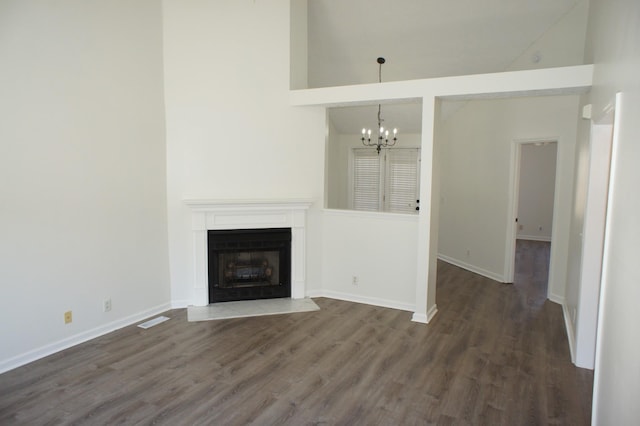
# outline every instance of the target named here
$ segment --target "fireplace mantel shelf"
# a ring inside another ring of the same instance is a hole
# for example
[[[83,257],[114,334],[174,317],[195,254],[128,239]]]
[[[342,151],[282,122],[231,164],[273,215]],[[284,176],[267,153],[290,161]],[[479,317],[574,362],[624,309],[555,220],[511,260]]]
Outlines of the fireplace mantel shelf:
[[[280,209],[284,208],[289,209],[307,209],[314,203],[309,199],[221,199],[185,199],[184,203],[194,210],[218,210],[241,209]]]

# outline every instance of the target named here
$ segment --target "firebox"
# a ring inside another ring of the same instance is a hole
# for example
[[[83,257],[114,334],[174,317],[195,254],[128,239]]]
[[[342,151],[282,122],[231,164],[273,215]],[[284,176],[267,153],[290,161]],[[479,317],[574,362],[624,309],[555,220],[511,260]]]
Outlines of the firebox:
[[[267,228],[267,229],[208,230],[209,295],[209,303],[233,301],[291,297],[291,228]]]

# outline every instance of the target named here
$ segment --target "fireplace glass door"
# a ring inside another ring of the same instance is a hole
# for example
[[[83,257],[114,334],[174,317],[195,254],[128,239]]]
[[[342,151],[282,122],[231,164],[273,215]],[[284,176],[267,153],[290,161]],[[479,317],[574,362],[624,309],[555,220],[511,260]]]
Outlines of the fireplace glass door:
[[[291,268],[291,230],[287,228],[269,229],[208,231],[209,257],[209,298],[210,303],[229,301],[287,297],[291,296],[290,272]]]

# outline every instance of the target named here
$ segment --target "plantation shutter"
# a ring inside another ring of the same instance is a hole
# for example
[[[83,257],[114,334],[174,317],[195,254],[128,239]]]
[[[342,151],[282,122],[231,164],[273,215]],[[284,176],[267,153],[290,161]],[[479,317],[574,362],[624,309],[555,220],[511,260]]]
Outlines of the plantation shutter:
[[[381,187],[380,183],[381,179],[381,158],[374,149],[354,149],[353,178],[353,209],[357,210],[374,211],[379,211],[381,206]]]
[[[416,148],[398,148],[385,150],[378,155],[375,149],[354,148],[353,152],[352,187],[353,192],[352,199],[354,210],[377,211],[383,211],[399,213],[417,213],[417,200],[419,196],[420,150]]]
[[[418,186],[419,178],[419,149],[392,149],[387,151],[387,164],[385,184],[385,211],[401,213],[416,213],[417,200],[419,196],[419,190]]]

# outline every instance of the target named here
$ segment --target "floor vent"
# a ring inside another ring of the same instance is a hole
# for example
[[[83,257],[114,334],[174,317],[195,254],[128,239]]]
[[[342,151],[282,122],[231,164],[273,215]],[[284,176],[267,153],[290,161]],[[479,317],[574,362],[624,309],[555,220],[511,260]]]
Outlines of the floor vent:
[[[155,318],[140,324],[138,324],[138,327],[145,329],[147,329],[161,323],[170,319],[169,317],[161,316]]]

